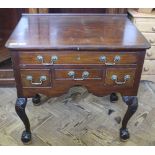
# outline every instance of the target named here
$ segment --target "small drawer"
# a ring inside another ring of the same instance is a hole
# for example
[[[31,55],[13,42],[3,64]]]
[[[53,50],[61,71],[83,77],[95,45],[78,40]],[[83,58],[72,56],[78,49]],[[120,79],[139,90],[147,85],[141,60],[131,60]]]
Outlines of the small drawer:
[[[48,87],[51,85],[50,78],[51,80],[50,75],[50,70],[47,70],[43,69],[45,70],[29,69],[23,69],[25,70],[20,70],[21,75],[21,79],[23,87]]]
[[[142,74],[145,75],[150,75],[155,74],[155,60],[145,60],[144,63],[143,67],[143,71]]]
[[[102,75],[103,76],[102,72],[104,72],[100,69],[55,69],[54,72],[54,79],[57,80],[67,80],[82,81],[97,80],[101,80],[103,79]]]
[[[20,65],[21,64],[28,64],[43,65],[62,64],[95,64],[110,65],[129,64],[136,64],[138,60],[138,54],[135,52],[105,52],[87,51],[79,51],[81,52],[75,51],[62,51],[57,52],[23,52],[19,54]]]
[[[107,68],[106,75],[106,79],[105,81],[106,85],[114,86],[129,87],[133,87],[135,76],[136,68],[109,68],[108,70]]]

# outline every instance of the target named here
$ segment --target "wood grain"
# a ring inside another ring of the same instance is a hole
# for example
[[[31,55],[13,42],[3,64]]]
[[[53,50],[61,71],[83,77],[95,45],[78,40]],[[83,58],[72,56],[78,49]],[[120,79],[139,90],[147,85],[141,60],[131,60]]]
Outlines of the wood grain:
[[[127,87],[125,88],[129,87],[133,87],[135,76],[136,68],[126,68],[128,69],[122,68],[117,68],[117,70],[114,68],[109,68],[111,69],[107,69],[106,74],[106,78],[105,82],[107,86],[108,85],[118,87]],[[124,77],[125,75],[129,75],[130,77],[130,79],[123,84],[122,85],[118,85],[111,79],[112,77],[112,75],[116,75],[118,78],[118,80],[116,81],[123,82],[124,82]]]
[[[87,77],[85,80],[86,81],[92,80],[90,81],[93,82],[95,80],[101,80],[103,76],[102,70],[100,70],[96,68],[92,69],[55,69],[54,74],[55,80],[74,80],[73,78],[69,77],[68,74],[70,71],[74,71],[75,73],[74,79],[75,78],[75,79],[79,78],[82,79],[82,75],[84,71],[90,72],[89,73],[88,79]]]
[[[59,49],[64,50],[62,49],[79,50],[77,49],[84,50],[91,50],[112,49],[110,50],[117,49],[145,49],[150,48],[150,45],[137,29],[135,27],[127,17],[126,15],[107,15],[99,14],[101,15],[85,14],[50,14],[46,15],[45,14],[41,15],[23,15],[18,25],[10,37],[6,44],[6,47],[12,49]],[[128,34],[134,34],[129,37]]]
[[[6,45],[11,51],[15,76],[17,83],[18,97],[33,97],[37,92],[49,96],[58,96],[67,92],[71,87],[78,86],[85,86],[88,90],[90,92],[96,95],[101,96],[114,92],[119,92],[123,95],[128,96],[136,96],[138,89],[145,54],[145,50],[150,47],[150,45],[143,36],[127,18],[126,15],[106,15],[98,14],[100,15],[84,14],[70,14],[38,15],[23,15],[19,23],[6,44]],[[118,87],[105,83],[105,77],[111,81],[111,76],[106,76],[106,72],[112,68],[112,74],[117,73],[120,81],[125,74],[130,74],[133,78],[128,86],[120,86]],[[47,84],[45,82],[45,87],[34,87],[24,79],[30,72],[35,78],[37,82],[43,70],[48,70],[47,75],[48,79]],[[69,70],[77,71],[78,77],[79,78],[84,70],[89,70],[92,78],[101,77],[101,80],[65,80],[69,77],[67,74]],[[106,65],[100,62],[99,57],[106,54],[107,62],[113,63],[115,56],[120,55],[121,60],[112,65]],[[50,63],[52,54],[58,56],[58,60],[52,64],[46,64],[38,63],[37,58],[38,54],[43,56],[45,63]],[[64,80],[56,80],[60,78]],[[22,33],[26,31],[28,33]]]
[[[39,70],[32,69],[28,69],[26,70],[21,70],[20,72],[22,80],[22,83],[23,87],[49,87],[51,86],[51,82],[49,81],[51,81],[50,74],[49,70],[42,69],[41,71]],[[40,83],[40,77],[42,76],[46,76],[47,79],[44,81],[43,82],[41,85],[36,85],[31,83],[31,81],[29,81],[25,78],[27,78],[27,76],[32,76],[33,80],[32,78],[32,82],[36,83]]]
[[[113,51],[108,51],[110,52],[104,51],[99,52],[97,51],[75,51],[54,51],[56,52],[50,51],[43,51],[41,52],[35,51],[31,52],[23,52],[19,53],[20,63],[21,64],[42,64],[42,62],[41,62],[37,60],[37,56],[42,56],[43,58],[43,63],[45,64],[51,64],[51,57],[53,56],[57,56],[58,58],[58,60],[53,63],[56,64],[100,64],[105,65],[105,62],[100,61],[100,57],[103,56],[107,57],[106,58],[106,62],[109,63],[123,64],[136,64],[138,60],[138,56],[136,52],[131,52],[119,51],[121,52]],[[120,61],[116,62],[114,61],[115,57],[116,56],[120,56]]]

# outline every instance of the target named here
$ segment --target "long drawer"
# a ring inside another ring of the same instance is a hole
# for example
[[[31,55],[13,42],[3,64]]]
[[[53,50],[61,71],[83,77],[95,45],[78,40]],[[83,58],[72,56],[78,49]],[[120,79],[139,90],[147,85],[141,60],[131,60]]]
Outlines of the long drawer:
[[[61,52],[62,51],[58,52],[23,52],[20,54],[19,55],[20,64],[27,64],[50,65],[54,63],[55,64],[101,64],[105,65],[122,64],[136,64],[138,61],[138,54],[135,52],[98,52],[88,51],[90,52],[84,51],[80,52],[76,51],[65,51]]]

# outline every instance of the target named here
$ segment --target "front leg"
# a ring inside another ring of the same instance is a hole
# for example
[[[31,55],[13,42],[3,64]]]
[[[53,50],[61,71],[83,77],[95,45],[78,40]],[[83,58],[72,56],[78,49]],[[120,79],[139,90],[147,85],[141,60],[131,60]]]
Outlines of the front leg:
[[[122,98],[124,102],[128,105],[128,108],[126,113],[124,117],[122,122],[122,126],[120,130],[120,136],[121,140],[125,141],[130,138],[130,135],[127,128],[127,124],[129,120],[136,111],[138,107],[138,100],[136,96],[123,96]]]
[[[18,98],[16,102],[15,108],[16,112],[24,124],[25,125],[25,129],[22,134],[21,138],[22,142],[26,144],[30,142],[31,140],[31,136],[30,125],[29,120],[25,112],[25,108],[27,103],[27,98]]]

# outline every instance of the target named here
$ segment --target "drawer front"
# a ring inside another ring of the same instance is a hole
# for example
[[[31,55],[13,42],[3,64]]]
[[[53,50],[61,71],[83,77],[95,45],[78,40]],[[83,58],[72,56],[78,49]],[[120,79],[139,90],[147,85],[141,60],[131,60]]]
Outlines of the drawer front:
[[[58,51],[60,52],[32,52],[34,53],[28,52],[23,52],[19,54],[20,62],[20,64],[41,64],[45,65],[58,64],[101,64],[105,65],[124,64],[134,64],[136,63],[138,59],[138,55],[134,52],[92,52],[94,51],[86,52],[80,52],[74,51],[66,52],[62,52]]]
[[[99,69],[55,69],[54,72],[54,79],[57,80],[65,80],[80,81],[88,81],[92,80],[90,81],[102,80],[103,78],[103,70]]]
[[[106,79],[105,81],[106,85],[114,86],[127,87],[133,87],[135,76],[136,68],[116,68],[118,69],[114,68],[109,68],[108,70],[107,68],[106,75]]]
[[[135,23],[138,29],[143,32],[151,32],[155,33],[155,22],[147,22],[147,20],[144,22],[139,22]]]
[[[155,74],[155,60],[146,60],[144,61],[143,70],[142,74],[145,75],[151,74],[149,75]]]
[[[146,54],[145,59],[152,60],[150,59],[155,59],[155,46],[151,46],[151,48],[146,51]]]
[[[150,43],[151,45],[155,45],[155,33],[142,33]]]
[[[50,76],[50,72],[49,70],[45,70],[29,69],[23,69],[25,70],[20,70],[22,83],[23,87],[48,87],[51,85],[50,78],[51,80]]]

